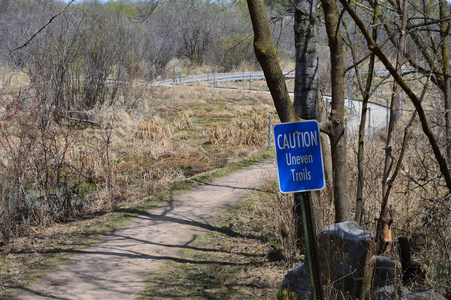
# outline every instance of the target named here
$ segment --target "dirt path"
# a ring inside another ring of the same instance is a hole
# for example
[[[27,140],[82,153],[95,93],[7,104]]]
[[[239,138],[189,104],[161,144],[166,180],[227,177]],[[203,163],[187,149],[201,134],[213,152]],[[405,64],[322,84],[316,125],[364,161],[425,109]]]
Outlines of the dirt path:
[[[262,184],[264,178],[275,177],[276,173],[274,159],[269,159],[237,172],[218,179],[209,184],[198,187],[189,192],[176,197],[167,205],[151,210],[144,214],[131,220],[126,226],[107,235],[104,240],[94,245],[78,251],[66,262],[55,269],[44,278],[40,280],[26,290],[19,298],[23,300],[52,299],[134,299],[145,287],[145,282],[165,261],[188,262],[179,256],[179,250],[190,244],[197,230],[208,229],[213,229],[208,220],[213,213],[233,203],[242,197],[246,193]]]

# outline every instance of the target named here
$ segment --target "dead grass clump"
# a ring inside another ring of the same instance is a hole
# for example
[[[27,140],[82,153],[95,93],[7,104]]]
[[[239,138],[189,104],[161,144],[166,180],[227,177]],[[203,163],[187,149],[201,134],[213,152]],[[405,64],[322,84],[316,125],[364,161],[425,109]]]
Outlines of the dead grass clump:
[[[173,130],[172,126],[162,119],[158,118],[154,118],[154,120],[150,121],[141,121],[138,125],[138,129],[136,133],[136,137],[143,139],[150,139],[155,141],[164,142],[172,138]]]
[[[30,81],[27,75],[27,74],[22,71],[14,69],[14,70],[4,64],[2,64],[1,69],[2,73],[0,76],[0,87],[5,88],[8,92],[12,91],[26,87],[29,83]]]
[[[94,193],[87,195],[86,200],[85,208],[86,212],[92,213],[105,212],[111,212],[119,201],[118,200],[122,200],[126,199],[122,197],[118,197],[118,191],[124,192],[123,190],[117,189],[112,190],[106,189],[100,189]]]
[[[97,139],[100,137],[93,137],[89,143],[85,143],[76,148],[71,150],[67,159],[67,163],[73,168],[82,172],[86,180],[97,183],[106,183],[110,186],[114,185],[114,175],[117,171],[117,166],[111,161],[115,160],[115,154],[103,152],[106,149],[98,148],[103,143]]]
[[[218,145],[222,143],[224,138],[223,137],[223,130],[219,124],[220,123],[216,123],[215,125],[210,131],[207,143],[208,144]]]
[[[269,114],[265,111],[262,115],[253,110],[250,120],[247,120],[242,118],[238,118],[234,121],[225,134],[225,138],[227,142],[236,145],[260,145],[267,142],[259,137],[267,130],[268,124],[268,116]]]
[[[102,107],[104,108],[96,109],[91,111],[91,115],[93,115],[93,120],[100,124],[108,124],[116,130],[119,129],[132,130],[130,129],[136,128],[137,121],[131,116],[131,112],[126,111],[124,107],[115,108],[111,107]]]
[[[188,86],[181,85],[183,86],[171,87],[161,87],[157,88],[154,94],[155,98],[159,100],[156,104],[158,108],[167,111],[173,110],[174,111],[178,111],[182,108],[189,104],[193,103],[194,100],[198,105],[203,105],[207,104],[207,99],[214,98],[210,96],[213,92],[207,87],[197,87],[195,88]]]
[[[217,145],[247,146],[262,145],[267,143],[267,139],[261,138],[264,132],[268,130],[268,114],[265,110],[261,115],[254,110],[250,118],[240,117],[233,120],[231,125],[226,128],[222,128],[218,123],[211,129],[207,143]]]
[[[178,130],[182,130],[187,129],[192,127],[192,125],[191,118],[187,112],[179,112],[175,118],[173,124],[174,128]]]
[[[174,182],[175,180],[179,180],[185,178],[183,171],[178,168],[169,167],[167,168],[154,168],[147,170],[142,174],[142,178],[149,193],[153,193],[157,191],[165,191],[169,190],[171,186],[170,183]]]

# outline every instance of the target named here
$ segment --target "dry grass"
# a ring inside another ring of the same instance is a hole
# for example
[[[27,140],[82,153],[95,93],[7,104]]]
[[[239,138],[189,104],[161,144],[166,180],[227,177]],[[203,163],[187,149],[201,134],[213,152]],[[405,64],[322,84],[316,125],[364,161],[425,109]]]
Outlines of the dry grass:
[[[1,98],[0,116],[2,139],[0,145],[1,161],[0,166],[2,207],[20,208],[12,214],[1,213],[3,219],[0,250],[2,262],[9,261],[0,271],[3,284],[1,288],[8,290],[8,286],[26,282],[37,275],[26,271],[21,265],[33,270],[46,268],[39,263],[45,258],[36,252],[35,240],[39,242],[39,249],[53,248],[51,232],[58,228],[69,230],[68,221],[76,221],[74,226],[83,226],[78,220],[86,215],[113,214],[119,209],[134,205],[147,195],[158,195],[163,191],[171,189],[175,182],[242,160],[248,155],[267,150],[267,126],[265,118],[276,113],[268,96],[180,86],[171,88],[144,88],[135,94],[141,98],[132,106],[111,107],[93,110],[82,114],[90,123],[78,125],[71,123],[58,124],[50,121],[50,126],[40,127],[38,104],[34,105],[33,92],[21,94],[32,105],[24,106],[16,105],[15,96]],[[23,205],[18,207],[11,197],[12,185],[5,184],[13,182],[23,174],[20,188],[25,191]],[[209,135],[218,123],[229,139],[221,139],[215,144],[209,142]],[[67,241],[68,249],[81,242],[81,238],[75,242]],[[47,183],[52,183],[52,189],[44,190]],[[262,135],[261,141],[255,143],[257,135]],[[24,252],[32,251],[33,255],[20,255]],[[73,192],[60,194],[59,189]],[[26,160],[24,165],[14,164]],[[28,213],[21,215],[23,207]],[[16,216],[20,216],[21,221],[17,222]],[[65,246],[54,244],[59,249]],[[34,201],[36,206],[28,206]]]
[[[425,283],[418,282],[412,288],[413,290],[434,289],[444,294],[449,293],[449,288],[451,284],[451,262],[450,258],[451,232],[451,201],[438,167],[427,140],[422,131],[418,121],[410,132],[406,153],[401,168],[400,173],[393,183],[393,187],[390,198],[392,203],[391,207],[394,221],[392,225],[394,245],[388,254],[393,260],[399,263],[397,238],[406,236],[411,242],[413,257],[427,273]],[[381,181],[385,156],[385,132],[365,143],[365,163],[364,206],[363,227],[375,233],[377,219],[381,210],[382,192]],[[356,199],[357,171],[357,139],[349,139],[348,161],[351,167],[349,175],[352,199]],[[406,113],[401,119],[396,137],[394,153],[395,164],[399,156],[401,141],[403,137],[403,131],[408,121],[409,113]]]
[[[96,126],[71,127],[54,123],[39,123],[40,103],[35,103],[32,91],[20,95],[21,100],[3,97],[1,109],[2,142],[0,146],[1,157],[0,174],[5,182],[16,181],[10,176],[21,176],[20,188],[25,191],[23,203],[9,200],[13,192],[10,186],[3,185],[2,204],[18,207],[20,203],[35,216],[20,224],[3,223],[8,227],[42,225],[55,220],[62,221],[87,213],[114,209],[125,198],[120,196],[124,191],[137,186],[152,193],[162,189],[169,189],[169,183],[226,165],[230,161],[234,161],[264,148],[267,143],[267,117],[275,112],[271,105],[269,96],[180,86],[142,89],[139,95],[151,94],[149,98],[142,99],[132,107],[113,107],[97,109],[84,113],[84,117]],[[75,190],[70,200],[68,194],[60,195],[58,190],[44,192],[50,181],[54,189]],[[3,231],[0,237],[5,243],[10,237],[21,235],[20,231],[11,231]],[[211,137],[219,125],[224,135],[213,141]],[[48,213],[48,202],[52,204],[52,214]],[[64,214],[57,211],[64,204]],[[17,104],[29,102],[26,107]],[[29,203],[38,203],[35,209]],[[25,160],[25,164],[14,163]],[[34,196],[36,190],[38,199]]]
[[[15,153],[11,145],[33,145],[33,138],[42,137],[41,144],[51,148],[47,168],[53,170],[56,165],[65,177],[62,183],[71,188],[77,187],[83,205],[71,205],[56,219],[40,206],[18,224],[1,223],[17,229],[9,232],[12,246],[2,245],[2,262],[10,261],[11,252],[19,252],[23,249],[32,247],[36,236],[47,235],[41,230],[49,225],[59,227],[62,221],[72,220],[82,214],[102,213],[126,206],[146,194],[156,194],[160,191],[169,189],[172,183],[228,164],[267,147],[267,120],[269,115],[277,117],[269,94],[211,89],[202,84],[195,87],[186,86],[149,88],[142,88],[136,91],[137,102],[133,107],[120,107],[93,110],[86,115],[99,126],[72,127],[53,124],[37,135],[32,122],[30,106],[16,106],[13,95],[4,95],[0,107],[0,116],[3,138],[0,147],[0,171],[2,203],[6,203],[8,183],[13,181],[19,169],[28,180],[21,182],[30,192],[42,187],[42,175],[55,182],[58,172],[42,172],[46,167],[41,164],[44,148],[34,147],[32,151]],[[414,257],[427,271],[427,279],[422,287],[433,287],[442,292],[451,285],[450,234],[450,200],[444,189],[437,166],[418,125],[411,135],[408,152],[400,176],[396,179],[393,191],[394,239],[403,235],[412,239]],[[233,255],[236,247],[244,251],[254,247],[258,263],[264,270],[267,260],[284,260],[278,265],[268,267],[271,274],[268,280],[278,285],[283,268],[290,267],[304,259],[292,234],[291,198],[278,193],[277,188],[268,184],[265,192],[255,197],[252,202],[263,201],[258,207],[246,207],[251,214],[228,220],[232,227],[265,237],[264,244],[251,244],[247,241],[225,237],[212,236],[207,243],[219,238],[229,239],[226,245],[217,245],[223,256],[212,256],[225,261],[241,261],[243,257]],[[379,215],[381,196],[381,179],[385,145],[383,133],[366,144],[365,180],[364,197],[365,201],[363,227],[375,232],[375,220]],[[314,202],[323,225],[333,223],[333,206],[328,200],[327,190]],[[248,286],[265,286],[257,277],[263,270],[232,268],[230,272],[241,279],[240,284]],[[356,181],[356,140],[350,137],[348,150],[351,198],[355,199]],[[1,272],[23,272],[17,269],[21,262],[15,262]],[[274,285],[267,289],[263,287],[256,295],[274,295]],[[27,156],[31,164],[11,169],[16,162],[24,161]],[[202,280],[194,275],[199,270],[192,270],[190,280]],[[215,282],[227,280],[219,276],[214,278]],[[389,254],[396,260],[396,248]],[[19,114],[27,122],[17,122]],[[437,116],[437,131],[441,123]],[[231,289],[219,290],[218,295]],[[13,112],[16,118],[8,118]],[[11,138],[6,144],[4,137]],[[188,279],[182,275],[181,282]],[[396,148],[395,157],[400,152]],[[386,95],[381,91],[379,97]]]
[[[0,69],[0,89],[8,94],[12,94],[18,90],[25,87],[29,84],[29,80],[27,75],[23,72],[18,70],[13,70],[6,66],[2,65]]]

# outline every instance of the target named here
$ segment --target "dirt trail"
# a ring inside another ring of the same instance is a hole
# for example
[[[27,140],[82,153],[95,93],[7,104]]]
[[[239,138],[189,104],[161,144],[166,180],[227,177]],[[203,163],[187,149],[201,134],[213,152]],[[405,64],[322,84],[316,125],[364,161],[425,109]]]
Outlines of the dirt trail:
[[[134,299],[145,287],[145,281],[166,261],[174,261],[182,263],[188,263],[179,254],[179,250],[189,245],[192,241],[196,230],[213,229],[208,220],[213,213],[240,199],[246,193],[262,184],[264,178],[275,177],[276,173],[274,159],[269,159],[242,170],[216,180],[210,184],[200,186],[182,195],[176,197],[167,205],[151,210],[144,214],[131,220],[126,226],[109,234],[100,242],[94,245],[78,251],[67,261],[56,268],[44,278],[27,288],[24,293],[19,296],[21,300],[54,299]]]

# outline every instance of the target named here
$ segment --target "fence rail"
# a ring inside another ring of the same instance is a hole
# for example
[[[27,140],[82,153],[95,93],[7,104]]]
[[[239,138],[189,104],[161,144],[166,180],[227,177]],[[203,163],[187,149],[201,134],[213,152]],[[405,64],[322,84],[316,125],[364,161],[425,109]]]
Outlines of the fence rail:
[[[192,76],[183,78],[183,83],[205,82],[213,88],[219,88],[217,83],[232,82],[242,82],[242,88],[250,92],[253,91],[252,86],[252,80],[265,80],[263,72],[220,73],[208,72],[207,75]],[[379,95],[376,89],[375,96],[375,101],[368,101],[367,119],[367,123],[365,127],[367,131],[367,136],[369,140],[378,133],[388,127],[388,122],[390,113],[389,100],[384,101]],[[345,120],[345,128],[346,132],[345,136],[349,136],[349,134],[355,134],[358,130],[362,108],[362,100],[355,99],[352,84],[347,89],[348,96],[345,100],[345,105],[349,110],[350,114]],[[175,77],[171,80],[161,81],[154,84],[161,85],[168,85],[181,84],[182,80],[181,73],[175,70],[173,73]],[[326,121],[328,121],[331,97],[326,95],[322,97],[325,102],[326,112]],[[397,113],[398,119],[403,115],[404,103],[401,92],[400,97],[400,108]],[[285,78],[295,79],[294,70],[282,71]],[[384,73],[386,70],[378,70],[374,73]],[[245,82],[249,80],[249,87],[245,88]]]

